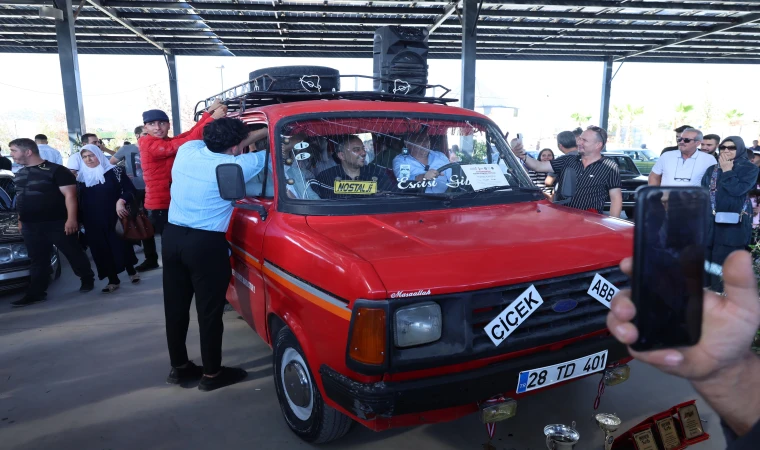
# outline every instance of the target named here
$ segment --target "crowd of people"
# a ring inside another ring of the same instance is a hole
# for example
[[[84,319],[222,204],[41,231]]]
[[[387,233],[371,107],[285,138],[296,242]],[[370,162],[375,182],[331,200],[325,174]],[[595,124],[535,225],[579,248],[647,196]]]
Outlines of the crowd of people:
[[[730,136],[722,140],[717,134],[706,134],[688,125],[675,128],[677,146],[664,148],[647,178],[649,186],[701,186],[709,191],[711,211],[714,219],[709,221],[708,261],[721,266],[728,255],[735,250],[746,249],[753,241],[753,231],[760,226],[760,175],[760,148],[756,139],[748,149],[740,136]],[[608,133],[603,129],[592,126],[585,130],[564,131],[558,134],[557,147],[564,155],[555,159],[551,149],[543,149],[535,159],[524,149],[519,139],[512,140],[513,152],[523,161],[535,183],[542,188],[550,199],[573,208],[602,212],[605,201],[610,200],[610,216],[619,217],[622,209],[621,181],[617,164],[603,154]],[[721,290],[720,276],[712,275],[708,285],[714,289]]]
[[[139,243],[125,238],[124,219],[145,209],[155,234],[163,234],[162,251],[165,317],[171,369],[166,382],[177,384],[199,379],[199,390],[208,391],[241,381],[248,374],[244,369],[221,367],[222,321],[226,291],[231,272],[228,246],[225,235],[232,213],[231,203],[220,199],[213,167],[225,163],[242,164],[247,181],[260,173],[265,165],[264,151],[240,155],[250,144],[266,135],[266,129],[250,133],[240,120],[224,118],[228,109],[216,100],[189,132],[169,138],[170,120],[164,111],[150,110],[143,113],[143,125],[135,129],[136,145],[126,144],[116,152],[107,149],[95,133],[82,135],[82,148],[70,157],[64,168],[60,152],[48,146],[45,135],[12,140],[9,145],[14,164],[6,168],[15,171],[16,201],[19,223],[31,260],[31,281],[25,295],[11,305],[15,307],[24,307],[46,300],[50,276],[49,258],[54,246],[64,255],[81,281],[80,292],[89,292],[95,288],[95,278],[108,281],[101,291],[108,294],[115,292],[121,284],[120,274],[126,271],[131,283],[140,283],[139,273],[159,268],[155,237],[147,237]],[[194,297],[200,326],[202,367],[195,365],[188,357],[185,343],[189,322],[189,308]],[[143,245],[146,260],[138,265],[134,245]],[[86,253],[88,248],[95,265],[95,272]]]

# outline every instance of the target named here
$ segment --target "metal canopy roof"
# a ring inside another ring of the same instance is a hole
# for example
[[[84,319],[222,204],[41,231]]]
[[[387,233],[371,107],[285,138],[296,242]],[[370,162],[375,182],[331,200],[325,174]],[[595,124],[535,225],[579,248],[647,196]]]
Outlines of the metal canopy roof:
[[[77,47],[80,54],[152,54],[323,57],[354,57],[371,58],[374,31],[378,26],[391,25],[427,27],[431,30],[429,57],[435,59],[459,59],[461,55],[462,30],[457,1],[282,1],[229,0],[186,2],[131,0],[82,0],[82,6],[76,24]],[[477,21],[477,58],[481,59],[602,61],[606,59],[653,62],[760,63],[760,0],[729,1],[523,0],[502,1],[484,0]],[[53,6],[53,0],[0,0],[0,52],[27,53],[58,53],[54,20],[39,17],[39,6]]]

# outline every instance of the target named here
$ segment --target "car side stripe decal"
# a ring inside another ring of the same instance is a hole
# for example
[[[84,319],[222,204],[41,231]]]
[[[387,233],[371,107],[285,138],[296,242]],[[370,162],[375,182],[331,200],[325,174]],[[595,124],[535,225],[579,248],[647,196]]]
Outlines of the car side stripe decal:
[[[261,270],[262,266],[258,259],[251,255],[241,248],[231,243],[229,243],[232,250],[236,255],[257,269]]]
[[[288,274],[280,269],[265,261],[263,268],[265,274],[277,280],[281,283],[287,286],[312,303],[346,320],[350,320],[351,316],[351,312],[346,303],[319,290]]]

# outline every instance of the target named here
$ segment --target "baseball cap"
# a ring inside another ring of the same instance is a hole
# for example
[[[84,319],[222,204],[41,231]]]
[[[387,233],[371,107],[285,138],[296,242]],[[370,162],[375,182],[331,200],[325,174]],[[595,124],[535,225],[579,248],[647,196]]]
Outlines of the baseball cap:
[[[144,111],[142,115],[144,124],[149,122],[158,121],[162,121],[169,122],[169,119],[166,113],[161,110],[156,109],[152,110]]]

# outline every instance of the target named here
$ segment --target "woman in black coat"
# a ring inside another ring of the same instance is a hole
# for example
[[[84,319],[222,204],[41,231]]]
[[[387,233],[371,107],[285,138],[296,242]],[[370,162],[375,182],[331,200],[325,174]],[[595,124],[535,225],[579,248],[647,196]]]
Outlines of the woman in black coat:
[[[731,136],[723,140],[719,147],[719,163],[707,170],[702,179],[702,186],[710,190],[712,215],[708,235],[708,260],[721,266],[731,251],[747,249],[752,235],[752,207],[748,194],[756,187],[759,168],[749,161],[744,141],[739,136]],[[722,282],[720,276],[710,275],[709,284],[712,290],[722,291]],[[728,222],[716,222],[722,215],[717,214],[728,213]],[[731,219],[738,214],[738,223]]]
[[[139,282],[139,276],[134,267],[137,261],[131,242],[122,239],[114,232],[119,217],[126,217],[129,213],[125,205],[133,201],[135,194],[135,189],[131,181],[122,168],[101,160],[102,153],[93,150],[91,145],[85,145],[80,153],[84,165],[81,170],[81,176],[79,185],[80,199],[80,215],[94,261],[96,265],[99,279],[108,278],[108,284],[101,292],[110,293],[118,289],[120,282],[118,274],[126,270],[133,283]]]

